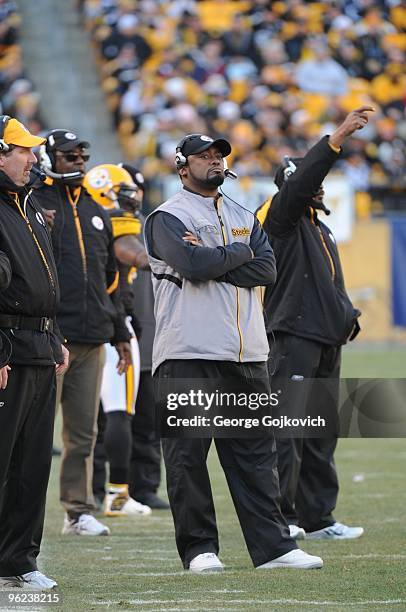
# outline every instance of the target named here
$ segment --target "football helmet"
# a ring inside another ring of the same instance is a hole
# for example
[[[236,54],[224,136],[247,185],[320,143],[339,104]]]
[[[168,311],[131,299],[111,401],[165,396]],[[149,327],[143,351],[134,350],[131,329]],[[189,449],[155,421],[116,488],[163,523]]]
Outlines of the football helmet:
[[[86,174],[83,183],[83,185],[94,200],[105,208],[108,209],[120,208],[124,203],[134,209],[138,208],[137,197],[138,188],[132,179],[130,174],[123,168],[117,165],[111,164],[101,164],[90,169]]]

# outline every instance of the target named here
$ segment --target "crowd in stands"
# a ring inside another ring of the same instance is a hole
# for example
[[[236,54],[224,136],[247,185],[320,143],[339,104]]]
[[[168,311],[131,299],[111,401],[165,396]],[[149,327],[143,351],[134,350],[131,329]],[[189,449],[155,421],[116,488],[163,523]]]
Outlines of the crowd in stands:
[[[404,184],[406,120],[405,110],[406,90],[405,60],[406,44],[406,9],[403,0],[346,0],[322,2],[247,0],[85,0],[80,3],[84,21],[97,50],[103,87],[126,155],[150,177],[173,172],[174,146],[185,133],[192,132],[226,135],[233,145],[232,167],[242,176],[270,176],[284,154],[302,154],[322,135],[331,131],[351,109],[368,103],[377,108],[369,124],[347,148],[341,167],[358,190]]]
[[[25,72],[22,59],[22,50],[19,41],[19,34],[20,18],[16,3],[11,0],[0,0],[0,113],[16,117],[34,134],[42,130],[44,126],[40,114],[39,107],[40,95],[35,89],[35,85]]]
[[[78,4],[97,51],[103,89],[126,156],[149,177],[173,173],[173,154],[176,143],[186,132],[205,132],[213,135],[224,134],[233,144],[233,168],[242,176],[271,176],[284,154],[302,155],[323,133],[330,133],[351,108],[371,103],[376,109],[367,128],[347,147],[341,166],[357,190],[405,186],[406,138],[406,76],[404,71],[406,47],[406,9],[404,0],[346,0],[323,2],[247,0],[78,0]],[[19,35],[20,18],[14,0],[0,0],[0,112],[18,117],[35,134],[44,128],[39,109],[40,95],[24,70]]]

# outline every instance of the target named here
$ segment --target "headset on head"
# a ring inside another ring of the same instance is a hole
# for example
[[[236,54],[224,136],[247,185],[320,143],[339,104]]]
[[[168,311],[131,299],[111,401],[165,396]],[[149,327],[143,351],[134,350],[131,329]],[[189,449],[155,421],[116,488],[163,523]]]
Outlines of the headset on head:
[[[6,115],[1,115],[0,118],[0,152],[5,153],[6,153],[10,150],[10,146],[4,141],[4,136],[7,125],[11,118],[10,116]]]
[[[180,169],[187,165],[187,158],[183,154],[182,150],[184,146],[188,141],[201,136],[201,133],[196,133],[192,134],[187,134],[179,143],[176,148],[175,163],[177,169]]]
[[[47,145],[53,146],[54,142],[53,137],[54,132],[60,132],[59,128],[49,132],[46,137],[46,143],[39,146],[39,162],[41,170],[46,174],[44,175],[53,179],[62,180],[67,182],[73,180],[83,177],[82,173],[79,171],[67,173],[58,173],[54,171],[55,157],[52,152],[48,149]]]

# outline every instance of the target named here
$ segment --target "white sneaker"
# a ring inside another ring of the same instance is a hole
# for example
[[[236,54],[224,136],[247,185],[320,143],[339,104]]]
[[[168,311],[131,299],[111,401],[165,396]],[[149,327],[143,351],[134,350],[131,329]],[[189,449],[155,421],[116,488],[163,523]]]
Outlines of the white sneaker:
[[[361,527],[350,527],[340,523],[336,522],[334,524],[323,529],[311,532],[307,532],[306,536],[309,539],[320,539],[335,540],[356,539],[362,536],[365,530]]]
[[[89,536],[106,535],[110,535],[110,529],[99,521],[93,516],[89,514],[81,514],[78,519],[71,519],[65,514],[64,523],[62,531],[62,535],[85,535]]]
[[[32,589],[45,590],[53,589],[57,587],[57,582],[49,578],[39,571],[33,571],[21,575],[24,581],[23,588],[28,588]]]
[[[43,590],[47,590],[55,588],[58,586],[55,580],[49,578],[42,573],[36,570],[21,575],[5,577],[0,577],[0,587],[10,589],[17,588]]]
[[[262,565],[259,566],[255,569],[291,568],[296,569],[317,569],[323,567],[323,560],[319,557],[310,555],[299,549],[294,549],[287,553]]]
[[[197,555],[190,563],[189,567],[189,571],[197,573],[220,572],[224,570],[224,566],[223,565],[215,553],[209,552]]]
[[[104,504],[104,516],[131,516],[150,515],[152,511],[150,507],[142,504],[129,496],[128,491],[128,486],[119,490],[110,489],[108,493],[106,494]]]
[[[296,540],[304,540],[306,537],[306,533],[304,529],[294,524],[290,524],[289,527],[290,534],[291,538],[295,539]]]

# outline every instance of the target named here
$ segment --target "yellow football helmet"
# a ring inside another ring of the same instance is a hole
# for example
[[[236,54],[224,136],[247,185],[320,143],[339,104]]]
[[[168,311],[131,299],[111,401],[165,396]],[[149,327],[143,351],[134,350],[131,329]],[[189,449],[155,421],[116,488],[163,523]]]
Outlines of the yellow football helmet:
[[[105,208],[108,209],[120,208],[120,200],[124,199],[131,204],[133,208],[137,208],[136,196],[138,188],[133,181],[131,175],[123,168],[117,165],[111,164],[102,164],[92,168],[86,174],[84,178],[83,185],[94,200]]]

